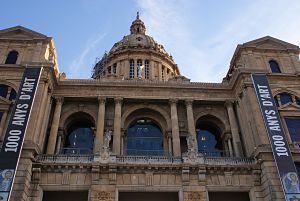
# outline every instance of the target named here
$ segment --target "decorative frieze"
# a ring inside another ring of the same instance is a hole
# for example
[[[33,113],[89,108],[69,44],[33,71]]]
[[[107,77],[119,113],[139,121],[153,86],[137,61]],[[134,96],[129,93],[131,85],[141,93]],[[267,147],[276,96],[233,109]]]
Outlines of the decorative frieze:
[[[101,191],[97,193],[96,198],[97,201],[113,201],[113,197],[111,192]]]

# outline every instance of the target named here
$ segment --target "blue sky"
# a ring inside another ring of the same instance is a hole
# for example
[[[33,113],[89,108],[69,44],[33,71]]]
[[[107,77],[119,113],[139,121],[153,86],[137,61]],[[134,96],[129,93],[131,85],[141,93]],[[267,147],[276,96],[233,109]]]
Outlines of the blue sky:
[[[67,1],[55,0],[49,1],[28,0],[24,1],[1,1],[0,24],[0,29],[21,25],[54,38],[58,55],[59,70],[66,73],[68,78],[90,78],[92,68],[96,58],[102,56],[106,49],[108,52],[114,43],[122,39],[124,35],[129,34],[129,28],[138,11],[147,28],[147,33],[164,46],[167,51],[171,54],[181,70],[182,74],[194,81],[201,82],[220,82],[227,72],[230,60],[237,45],[261,37],[269,35],[294,44],[299,45],[300,41],[300,0],[228,0],[224,1],[218,0],[207,1],[203,0],[100,0],[79,0]]]

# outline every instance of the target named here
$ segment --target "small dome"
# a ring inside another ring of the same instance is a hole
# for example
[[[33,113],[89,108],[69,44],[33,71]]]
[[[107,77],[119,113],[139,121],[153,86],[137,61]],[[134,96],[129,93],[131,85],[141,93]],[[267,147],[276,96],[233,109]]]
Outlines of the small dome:
[[[146,28],[143,21],[139,18],[139,13],[137,13],[136,19],[132,23],[130,27],[130,34],[123,37],[123,39],[115,43],[108,53],[104,54],[101,60],[98,60],[95,64],[92,77],[94,78],[98,78],[102,76],[107,77],[112,77],[114,78],[118,75],[116,74],[121,75],[115,79],[122,77],[121,73],[124,73],[124,71],[117,71],[117,63],[124,59],[123,55],[131,56],[132,57],[135,53],[139,57],[144,54],[145,55],[152,55],[152,61],[155,56],[157,58],[155,62],[161,59],[160,65],[170,66],[165,68],[166,72],[160,74],[167,74],[171,77],[180,74],[179,70],[177,66],[174,62],[172,56],[168,54],[162,45],[158,43],[150,36],[146,34]],[[122,68],[129,68],[128,63],[123,64]],[[156,66],[152,66],[152,68],[158,68],[158,63]],[[144,60],[150,61],[149,58]],[[158,73],[158,69],[154,72]],[[126,78],[128,78],[127,74],[125,74]],[[117,75],[113,77],[112,74]],[[155,77],[152,79],[156,79]],[[136,63],[137,66],[137,60]]]

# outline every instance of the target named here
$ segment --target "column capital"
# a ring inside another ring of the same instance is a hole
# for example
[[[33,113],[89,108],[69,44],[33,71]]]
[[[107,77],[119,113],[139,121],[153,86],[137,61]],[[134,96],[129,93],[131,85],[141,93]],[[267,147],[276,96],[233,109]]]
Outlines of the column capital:
[[[194,101],[193,99],[186,99],[185,102],[186,106],[192,106]]]
[[[169,104],[176,104],[178,101],[179,100],[175,98],[171,98],[170,100],[169,98]]]
[[[228,108],[229,107],[233,107],[234,101],[232,100],[226,100],[224,104],[224,106]]]
[[[106,100],[106,97],[98,96],[97,99],[99,104],[105,104]]]
[[[223,134],[223,139],[226,141],[230,139],[232,139],[232,134],[229,132]]]
[[[123,98],[121,97],[118,97],[114,98],[115,103],[117,104],[121,104],[123,100]]]
[[[58,103],[62,104],[64,100],[64,97],[60,96],[54,96],[54,98],[56,101],[56,103]]]

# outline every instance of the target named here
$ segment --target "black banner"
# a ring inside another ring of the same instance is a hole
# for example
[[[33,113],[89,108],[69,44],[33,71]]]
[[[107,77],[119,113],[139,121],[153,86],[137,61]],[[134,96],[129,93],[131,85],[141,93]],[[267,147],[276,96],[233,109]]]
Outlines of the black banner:
[[[254,86],[260,107],[266,128],[267,128],[268,135],[272,148],[273,153],[284,192],[286,201],[300,201],[300,194],[299,179],[295,165],[292,157],[290,151],[280,119],[278,111],[272,94],[270,88],[266,75],[262,74],[252,74],[252,78]]]
[[[28,121],[31,111],[41,71],[41,68],[31,67],[26,67],[23,76],[19,89],[15,103],[12,111],[2,147],[0,154],[0,200],[5,201],[9,200],[16,171],[19,160],[20,155],[24,140],[27,127]]]

